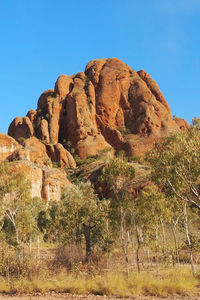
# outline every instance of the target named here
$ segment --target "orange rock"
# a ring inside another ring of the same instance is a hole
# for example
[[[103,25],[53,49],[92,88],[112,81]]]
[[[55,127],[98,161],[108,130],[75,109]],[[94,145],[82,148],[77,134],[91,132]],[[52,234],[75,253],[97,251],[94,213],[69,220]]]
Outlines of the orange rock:
[[[73,80],[72,78],[68,76],[63,74],[64,75],[59,76],[55,84],[55,90],[56,94],[58,94],[60,98],[60,100],[63,100],[71,91],[73,87]]]
[[[42,165],[50,166],[52,165],[51,161],[46,152],[46,148],[45,144],[41,143],[36,137],[32,137],[24,141],[23,145],[25,148],[29,153],[29,160],[34,163]]]
[[[96,120],[96,111],[94,103],[94,97],[90,100],[89,91],[89,83],[87,77],[82,72],[82,80],[80,73],[74,80],[74,85],[73,89],[66,99],[63,105],[63,108],[66,113],[67,114],[63,114],[63,118],[61,121],[60,134],[62,138],[70,142],[73,148],[76,148],[77,144],[80,140],[84,140],[89,134],[93,136],[97,134],[98,130]],[[90,82],[90,93],[92,97],[92,91],[94,96],[94,89]]]
[[[13,153],[19,149],[20,149],[20,145],[11,137],[5,134],[1,133],[0,134],[0,162],[7,160]]]
[[[67,186],[71,185],[71,184],[66,177],[66,173],[61,169],[55,168],[51,169],[53,168],[44,169],[43,167],[43,182],[41,194],[42,198],[46,200],[47,202],[50,200],[58,201],[61,199],[62,189]]]
[[[47,151],[47,152],[49,156],[52,160],[53,162],[57,162],[58,164],[61,168],[66,167],[75,168],[76,166],[75,160],[74,159],[72,155],[64,148],[62,144],[59,143],[55,145],[50,144],[46,145]]]
[[[48,156],[46,152],[46,146],[42,143],[35,137],[31,137],[31,138],[24,140],[22,144],[24,146],[17,150],[11,155],[9,159],[10,161],[19,160],[27,160],[36,164],[49,166],[53,166],[52,165],[51,159]]]
[[[12,168],[14,172],[23,172],[28,180],[30,180],[31,184],[31,197],[37,197],[42,198],[47,201],[52,200],[59,201],[61,197],[62,189],[67,186],[71,184],[66,178],[65,172],[60,169],[54,169],[43,166],[39,166],[34,164],[30,162],[21,160],[22,161],[18,161],[10,163],[10,167]]]
[[[37,111],[35,110],[29,110],[26,116],[29,117],[30,120],[33,124],[36,115],[37,113]]]
[[[165,107],[169,113],[170,115],[171,113],[170,108],[167,102],[161,92],[157,84],[150,76],[146,71],[142,70],[141,70],[137,72],[141,78],[145,81],[148,87],[151,91],[154,96],[155,96],[156,100],[162,103]]]
[[[45,142],[48,143],[50,142],[49,132],[49,128],[48,121],[45,119],[38,119],[37,124],[37,136],[39,140],[40,138],[40,140]]]
[[[55,149],[55,145],[68,143],[73,153],[79,154],[82,158],[95,153],[110,146],[116,150],[125,149],[128,154],[141,153],[143,156],[155,140],[179,130],[187,130],[188,126],[184,120],[178,119],[173,121],[169,106],[161,92],[157,84],[146,71],[141,70],[136,72],[123,62],[116,58],[109,59],[99,59],[90,61],[87,65],[84,72],[80,72],[73,76],[61,75],[57,80],[55,86],[55,90],[47,90],[39,97],[37,111],[30,110],[26,118],[17,118],[11,123],[8,134],[17,139],[21,137],[28,138],[34,135],[41,140],[48,144],[52,144],[54,147],[48,146],[48,151],[51,157],[55,156],[54,161],[61,161],[61,165],[68,165],[66,155],[59,145],[59,151]]]
[[[17,140],[22,137],[23,138],[28,138],[34,135],[34,131],[33,126],[29,118],[27,117],[22,118],[20,117],[16,117],[10,125],[8,131],[8,135],[12,136],[13,138]]]
[[[98,135],[94,137],[92,136],[87,136],[87,138],[83,140],[80,140],[77,145],[77,152],[79,155],[81,159],[85,158],[90,155],[96,155],[100,154],[102,150],[111,150],[112,148],[105,140],[103,136],[100,134],[98,134]]]
[[[181,118],[177,118],[177,116],[174,120],[180,129],[181,130],[186,131],[190,129],[190,125],[183,119]]]

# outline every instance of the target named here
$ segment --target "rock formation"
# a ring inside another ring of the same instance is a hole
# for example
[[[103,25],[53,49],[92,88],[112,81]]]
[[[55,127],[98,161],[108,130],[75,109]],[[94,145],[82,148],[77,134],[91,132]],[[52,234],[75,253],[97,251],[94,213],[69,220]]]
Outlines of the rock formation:
[[[8,159],[13,153],[20,149],[20,145],[11,137],[5,134],[0,133],[0,161],[4,161]]]
[[[52,89],[45,91],[39,98],[36,111],[30,110],[24,118],[15,118],[9,127],[8,134],[18,141],[23,138],[31,141],[25,143],[25,148],[30,148],[30,144],[34,137],[42,141],[45,145],[46,149],[43,148],[41,154],[47,162],[47,156],[52,160],[58,163],[61,167],[68,166],[75,166],[75,163],[69,153],[73,154],[77,154],[82,158],[92,155],[96,155],[100,151],[113,148],[117,151],[124,150],[129,156],[134,155],[143,155],[152,145],[154,141],[175,131],[183,130],[187,130],[189,126],[184,120],[178,118],[174,120],[172,117],[169,106],[156,83],[147,72],[143,70],[136,72],[120,60],[115,58],[110,59],[99,59],[90,61],[87,65],[84,72],[80,72],[75,75],[68,76],[62,74],[56,81],[54,90]]]
[[[58,77],[54,89],[50,89],[42,93],[38,101],[36,110],[29,110],[25,117],[16,117],[9,126],[8,135],[0,134],[0,161],[10,161],[11,167],[18,171],[23,171],[32,184],[32,196],[42,197],[47,201],[51,199],[56,200],[60,199],[62,188],[70,184],[62,168],[76,168],[75,155],[83,159],[91,155],[97,155],[107,151],[110,155],[121,150],[125,151],[128,156],[143,156],[152,146],[155,141],[176,131],[189,130],[189,125],[185,120],[178,118],[172,118],[169,106],[156,83],[145,70],[136,72],[119,59],[113,58],[111,59],[99,59],[90,61],[84,71],[71,76],[63,75]]]
[[[51,161],[46,153],[46,147],[41,143],[34,137],[30,138],[25,141],[26,147],[20,145],[12,138],[4,134],[0,134],[0,162],[10,161],[9,165],[13,170],[15,172],[23,172],[31,183],[31,193],[32,197],[38,197],[42,198],[47,201],[52,200],[60,200],[61,196],[62,189],[70,184],[71,184],[66,177],[66,173],[61,169],[55,168],[51,168],[47,163],[45,166],[44,160],[48,159],[51,166]]]

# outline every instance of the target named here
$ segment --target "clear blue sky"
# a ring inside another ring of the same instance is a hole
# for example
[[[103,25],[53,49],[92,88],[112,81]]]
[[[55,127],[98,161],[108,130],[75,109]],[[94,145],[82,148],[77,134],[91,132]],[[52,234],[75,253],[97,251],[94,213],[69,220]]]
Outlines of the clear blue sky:
[[[200,117],[200,0],[80,0],[0,0],[0,102],[1,106],[0,113],[0,131],[6,133],[9,125],[15,116],[25,116],[28,110],[37,108],[37,101],[41,93],[48,88],[53,88],[57,77],[61,74],[73,74],[79,71],[83,71],[87,63],[93,59],[107,57],[116,57],[122,60],[136,70],[145,69],[158,83],[171,108],[172,114],[185,118],[189,123],[195,115]]]

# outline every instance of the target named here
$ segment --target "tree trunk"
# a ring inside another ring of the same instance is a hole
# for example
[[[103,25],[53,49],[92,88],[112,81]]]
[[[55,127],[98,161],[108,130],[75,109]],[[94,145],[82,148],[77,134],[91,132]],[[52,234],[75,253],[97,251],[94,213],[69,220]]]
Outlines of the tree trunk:
[[[91,229],[95,227],[95,225],[93,226],[88,226],[84,224],[83,225],[83,231],[85,239],[86,251],[86,253],[85,262],[88,263],[91,261],[91,252],[92,254],[91,249]]]
[[[175,248],[176,256],[176,261],[179,266],[180,261],[179,256],[179,252],[177,240],[176,236],[176,232],[174,224],[171,224],[172,233],[173,235]]]
[[[193,275],[195,273],[194,268],[193,259],[193,255],[192,246],[189,233],[188,219],[187,214],[187,204],[185,201],[184,206],[184,221],[186,236],[189,248],[190,258],[190,262]]]
[[[140,240],[138,228],[136,225],[136,232],[137,244],[136,255],[137,269],[140,274],[140,262],[139,253],[141,245]]]
[[[158,225],[156,221],[155,237],[156,252],[156,266],[158,272]]]
[[[120,227],[121,239],[122,249],[125,256],[125,257],[126,266],[127,278],[129,278],[129,261],[128,250],[129,238],[130,240],[129,236],[129,232],[128,231],[126,232],[127,236],[127,240],[125,240],[125,236],[123,235],[125,235],[124,222],[125,215],[122,207],[121,209],[121,222]]]

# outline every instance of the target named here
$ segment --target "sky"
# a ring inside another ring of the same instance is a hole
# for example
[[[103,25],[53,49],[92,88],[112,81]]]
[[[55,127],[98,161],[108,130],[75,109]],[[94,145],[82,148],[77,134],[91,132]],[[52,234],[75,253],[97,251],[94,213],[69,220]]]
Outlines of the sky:
[[[0,0],[0,132],[7,133],[8,126],[16,116],[25,116],[29,109],[37,109],[37,101],[42,92],[49,88],[53,88],[58,76],[62,74],[70,75],[84,70],[88,62],[93,59],[117,57],[136,70],[144,69],[155,79],[171,108],[172,114],[184,118],[191,124],[193,116],[200,117],[200,0],[85,0]]]

